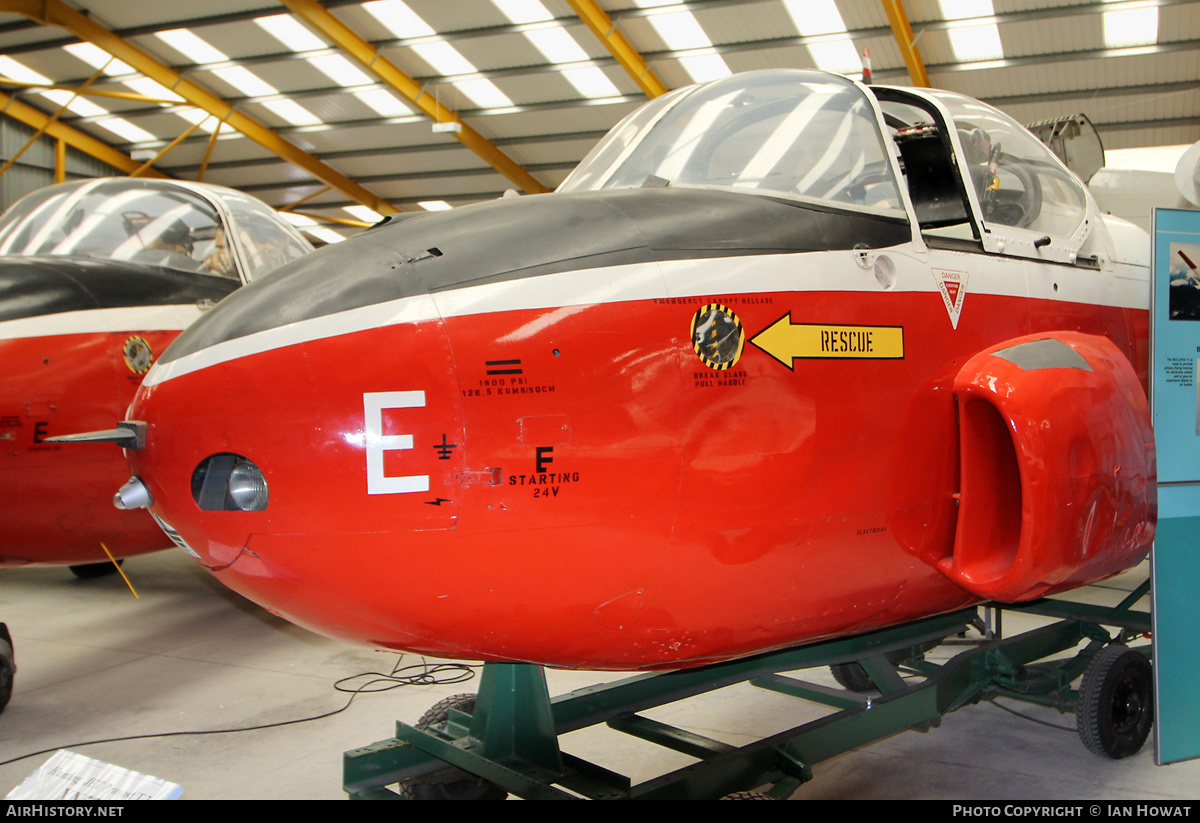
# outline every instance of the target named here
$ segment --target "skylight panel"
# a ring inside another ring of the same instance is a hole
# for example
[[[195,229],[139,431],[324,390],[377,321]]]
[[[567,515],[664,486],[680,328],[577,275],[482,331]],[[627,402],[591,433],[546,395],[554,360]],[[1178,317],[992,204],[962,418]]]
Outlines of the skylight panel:
[[[828,34],[847,33],[846,27],[834,0],[785,0],[785,6],[802,36],[814,36]]]
[[[242,66],[232,66],[214,70],[214,74],[239,91],[242,95],[252,98],[263,98],[276,97],[280,94],[277,89]],[[321,120],[295,101],[289,99],[263,100],[262,105],[290,124],[299,126],[320,124]]]
[[[489,80],[482,78],[472,80],[456,81],[453,86],[474,102],[477,106],[485,108],[499,108],[512,106],[514,102]]]
[[[818,68],[831,72],[845,74],[860,74],[863,69],[862,59],[858,53],[854,43],[847,39],[827,42],[810,43],[807,47]]]
[[[223,63],[229,61],[229,57],[187,29],[176,29],[157,33],[156,36],[197,64]],[[213,71],[215,75],[247,97],[268,97],[278,95],[279,91],[243,66],[227,66]],[[321,120],[303,107],[291,100],[264,101],[262,105],[290,124],[300,126],[321,124]]]
[[[554,26],[526,31],[525,36],[542,54],[551,63],[558,64],[588,61],[589,55],[563,26]],[[619,90],[599,67],[587,67],[562,71],[561,75],[583,96],[589,98],[599,98],[619,95]],[[549,21],[554,19],[539,0],[493,0],[494,4],[515,24]]]
[[[278,94],[278,90],[242,66],[233,66],[214,70],[213,73],[218,77],[239,91],[243,96],[254,97],[260,97]]]
[[[95,69],[104,68],[104,74],[109,77],[117,77],[138,73],[131,66],[115,58],[110,54],[97,46],[89,42],[79,42],[62,47],[70,54]]]
[[[1105,46],[1109,48],[1155,44],[1158,39],[1158,7],[1149,5],[1145,6],[1102,12],[1103,27]]]
[[[566,69],[561,71],[562,76],[584,97],[592,99],[619,96],[620,92],[616,86],[599,67],[583,67],[572,69]]]
[[[108,114],[109,110],[71,92],[64,90],[49,90],[41,93],[45,97],[60,107],[65,107],[74,114],[83,117],[94,117]]]
[[[330,245],[344,241],[346,237],[331,229],[325,228],[314,227],[312,228],[302,229],[309,235]]]
[[[435,201],[419,201],[417,205],[428,211],[443,211],[451,209],[453,207],[447,201],[441,200]]]
[[[196,64],[206,64],[224,62],[229,59],[226,55],[187,29],[176,29],[155,33],[157,37]]]
[[[588,56],[584,50],[572,36],[564,28],[560,27],[533,30],[525,33],[526,38],[549,60],[554,63],[563,63],[587,60]]]
[[[379,88],[363,90],[354,92],[354,96],[383,117],[398,117],[412,114],[412,109],[387,90]]]
[[[343,209],[357,219],[372,224],[376,223],[383,218],[379,213],[363,205],[346,206]]]
[[[0,55],[0,74],[15,81],[37,85],[52,85],[52,81],[48,78],[5,55]]]
[[[327,50],[328,45],[289,14],[279,14],[255,19],[255,23],[290,50],[298,53]],[[326,53],[303,58],[311,65],[336,84],[344,88],[373,85],[376,81],[341,54]],[[412,113],[412,109],[399,101],[394,95],[383,89],[363,89],[352,94],[377,113],[386,117],[404,116]]]
[[[847,74],[860,74],[863,68],[862,61],[853,43],[849,38],[846,27],[834,0],[786,0],[785,5],[799,33],[806,37],[817,37],[825,35],[842,35],[831,39],[807,44],[807,48],[818,68],[832,72]]]
[[[732,75],[732,73],[720,55],[715,53],[710,54],[692,55],[679,58],[679,62],[695,82],[702,82]]]
[[[283,13],[254,19],[254,21],[261,29],[293,52],[312,51],[327,48],[326,43],[288,13]]]
[[[435,31],[421,18],[400,0],[375,0],[364,4],[362,8],[373,16],[398,39],[436,35]],[[478,73],[478,69],[448,42],[442,40],[433,42],[415,44],[411,49],[440,75],[448,76]],[[495,108],[512,106],[513,102],[490,81],[484,78],[456,81],[452,85],[478,107]]]
[[[138,94],[151,98],[161,100],[168,100],[178,102],[184,102],[184,98],[157,82],[147,77],[141,76],[122,81],[123,85]]]
[[[944,18],[948,20],[971,20],[986,18],[977,23],[967,24],[950,28],[948,34],[957,61],[975,61],[999,59],[1004,56],[998,29],[994,21],[994,11],[992,0],[938,0]]]
[[[340,86],[344,87],[368,85],[374,82],[370,77],[356,67],[344,56],[337,54],[328,54],[307,58],[307,62],[316,68]]]
[[[174,112],[181,118],[193,125],[199,124],[200,130],[209,133],[216,131],[219,125],[216,119],[210,116],[208,112],[194,108],[185,108]],[[235,130],[229,129],[218,139],[228,139],[240,135]]]
[[[949,34],[956,59],[962,61],[974,61],[998,59],[1003,58],[1003,49],[999,36],[998,29],[994,24],[950,29]]]
[[[549,21],[554,18],[539,0],[493,0],[493,2],[513,23],[518,24]]]
[[[112,57],[109,53],[87,41],[63,46],[66,51],[96,69],[105,68],[105,76],[120,78],[123,85],[132,91],[145,97],[160,100],[167,100],[183,103],[185,99],[151,78],[141,75],[129,65]],[[145,142],[156,138],[128,121],[120,118],[120,122],[106,121],[98,124],[132,142]],[[174,112],[191,124],[201,123],[208,118],[208,114],[191,108]],[[216,128],[215,124],[204,124],[201,129],[210,133]]]
[[[116,134],[125,140],[132,143],[151,142],[159,140],[156,136],[123,118],[114,117],[95,121],[95,125]]]
[[[262,105],[290,124],[299,126],[320,124],[322,121],[306,109],[290,99],[279,99],[281,100],[263,102]]]
[[[684,11],[658,15],[650,18],[655,28],[668,47],[673,50],[679,50],[699,48],[711,46],[711,41],[704,32],[692,13]]]
[[[676,51],[712,48],[712,43],[692,13],[688,11],[679,11],[652,15],[648,19],[669,49]],[[731,75],[722,57],[714,51],[708,54],[686,55],[678,58],[681,65],[696,83]],[[635,0],[640,7],[650,7],[664,5],[657,0]]]
[[[434,35],[436,32],[400,0],[375,0],[363,4],[362,8],[370,14],[395,37],[400,39]]]
[[[446,41],[438,41],[433,43],[421,44],[412,47],[414,51],[437,72],[442,75],[468,74],[476,72],[477,68],[465,58],[461,54],[456,48]]]
[[[993,0],[939,0],[943,17],[947,19],[967,19],[994,15]]]

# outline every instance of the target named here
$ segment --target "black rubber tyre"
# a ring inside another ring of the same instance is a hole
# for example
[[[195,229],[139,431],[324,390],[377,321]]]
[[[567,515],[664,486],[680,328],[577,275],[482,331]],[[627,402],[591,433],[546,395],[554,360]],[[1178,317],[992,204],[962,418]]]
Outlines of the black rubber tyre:
[[[113,574],[117,571],[117,566],[110,562],[106,561],[97,563],[73,565],[69,566],[69,569],[76,578],[84,580],[97,579]],[[120,560],[116,562],[119,564],[124,561]]]
[[[1151,665],[1144,654],[1119,644],[1106,647],[1093,658],[1085,673],[1079,694],[1077,713],[1077,730],[1084,744],[1093,753],[1113,759],[1120,759],[1137,753],[1146,741],[1153,723],[1153,685]]]
[[[11,697],[16,669],[15,660],[10,634],[5,623],[0,623],[0,713],[6,707]]]
[[[854,662],[835,664],[830,667],[834,679],[844,688],[850,691],[862,693],[875,690],[875,685],[860,663]]]
[[[481,779],[472,777],[463,780],[445,783],[423,783],[401,784],[401,792],[412,800],[503,800],[507,798],[507,792],[501,788]],[[475,710],[476,694],[465,693],[452,696],[439,701],[423,714],[414,726],[421,731],[449,720],[449,710],[454,709],[470,714]]]

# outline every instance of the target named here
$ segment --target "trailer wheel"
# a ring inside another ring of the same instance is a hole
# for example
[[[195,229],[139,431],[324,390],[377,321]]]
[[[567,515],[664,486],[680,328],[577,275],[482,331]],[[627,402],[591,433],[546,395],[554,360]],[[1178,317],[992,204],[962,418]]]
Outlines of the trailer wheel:
[[[850,662],[830,666],[831,673],[836,681],[844,688],[850,691],[861,693],[871,691],[876,688],[874,683],[860,663]]]
[[[1145,655],[1118,644],[1106,647],[1093,658],[1085,673],[1080,691],[1077,715],[1077,728],[1084,745],[1093,753],[1113,759],[1119,759],[1138,753],[1147,738],[1153,722],[1153,686],[1151,666]]]
[[[400,784],[401,792],[410,799],[417,800],[505,800],[508,793],[502,788],[476,777],[469,776],[462,780],[452,782]],[[424,730],[449,720],[449,710],[454,709],[470,714],[474,711],[477,695],[469,693],[452,696],[439,701],[423,714],[414,726],[417,730]]]
[[[0,623],[0,713],[4,710],[11,697],[16,669],[14,653],[10,634],[5,623]]]
[[[117,572],[117,566],[108,561],[94,563],[71,565],[68,568],[75,577],[82,580],[98,579]],[[123,559],[116,561],[118,565],[123,563]]]

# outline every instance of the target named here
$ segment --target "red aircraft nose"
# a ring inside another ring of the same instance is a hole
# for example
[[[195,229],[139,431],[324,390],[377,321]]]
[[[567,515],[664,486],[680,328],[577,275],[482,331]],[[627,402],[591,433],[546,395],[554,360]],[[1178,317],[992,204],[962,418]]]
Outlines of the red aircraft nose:
[[[455,525],[458,495],[450,492],[462,467],[462,421],[455,374],[441,321],[436,318],[404,326],[287,345],[157,381],[153,377],[136,399],[129,415],[149,423],[149,449],[131,456],[133,471],[145,479],[155,502],[153,509],[211,569],[227,569],[252,552],[251,535],[290,533],[301,523],[306,533],[329,533],[448,529]]]
[[[346,621],[335,618],[331,629],[324,589],[347,599],[351,611],[371,548],[380,548],[394,560],[410,556],[404,534],[431,535],[455,528],[463,486],[462,411],[455,372],[441,319],[434,319],[280,346],[194,370],[186,357],[151,375],[130,409],[130,417],[148,423],[147,449],[130,452],[131,469],[144,481],[153,501],[150,508],[174,539],[229,586],[299,623],[334,634]],[[357,641],[394,637],[396,629],[374,631],[369,606],[344,631]],[[329,550],[329,540],[345,551]]]

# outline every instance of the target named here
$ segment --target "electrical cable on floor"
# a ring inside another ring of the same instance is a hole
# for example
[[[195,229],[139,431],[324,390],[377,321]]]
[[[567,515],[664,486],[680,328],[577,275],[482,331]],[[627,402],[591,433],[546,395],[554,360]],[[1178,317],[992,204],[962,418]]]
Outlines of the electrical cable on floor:
[[[473,678],[481,664],[449,663],[428,664],[422,657],[422,663],[401,667],[402,655],[389,675],[379,672],[365,672],[340,679],[334,683],[335,690],[352,695],[341,708],[314,716],[239,728],[152,733],[79,742],[28,753],[0,762],[0,767],[33,757],[56,752],[62,749],[72,750],[98,744],[157,738],[225,734],[260,730],[320,720],[336,715],[346,710],[360,694],[368,694],[386,691],[405,685],[444,685],[464,682]],[[357,688],[347,688],[343,684],[358,678],[371,678]],[[410,674],[402,674],[411,670],[418,670]]]
[[[474,677],[474,670],[481,664],[442,663],[430,665],[422,659],[422,663],[401,667],[399,660],[390,674],[375,672],[366,672],[344,678],[335,682],[334,687],[339,691],[356,694],[380,692],[406,685],[442,685],[459,683],[468,681]],[[343,686],[346,682],[368,677],[373,678],[357,688],[352,689]],[[412,674],[401,674],[411,670],[420,670]]]
[[[1067,727],[1034,718],[1005,706],[997,702],[997,697],[992,697],[985,700],[993,706],[1030,722],[1040,725],[1046,726],[1052,729],[1074,733],[1078,733],[1077,727]]]

